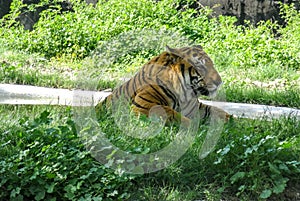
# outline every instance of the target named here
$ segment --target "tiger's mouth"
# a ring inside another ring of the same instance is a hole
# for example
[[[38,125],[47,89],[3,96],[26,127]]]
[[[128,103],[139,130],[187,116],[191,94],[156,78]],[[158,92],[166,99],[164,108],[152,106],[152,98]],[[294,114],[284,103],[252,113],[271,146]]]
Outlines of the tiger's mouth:
[[[195,97],[199,97],[201,95],[207,96],[212,98],[216,97],[217,93],[218,87],[214,86],[215,87],[208,87],[205,85],[191,85],[191,88],[195,96]]]
[[[208,96],[210,95],[210,91],[208,89],[205,85],[203,86],[195,85],[191,85],[190,88],[190,90],[191,88],[195,97],[199,97],[201,95]]]
[[[215,98],[217,94],[217,92],[221,86],[222,84],[223,83],[219,84],[214,84],[208,85],[207,90],[208,88],[209,94],[208,96],[212,98]]]
[[[212,98],[215,98],[217,94],[217,89],[213,89],[215,90],[209,90],[209,95],[208,96]]]

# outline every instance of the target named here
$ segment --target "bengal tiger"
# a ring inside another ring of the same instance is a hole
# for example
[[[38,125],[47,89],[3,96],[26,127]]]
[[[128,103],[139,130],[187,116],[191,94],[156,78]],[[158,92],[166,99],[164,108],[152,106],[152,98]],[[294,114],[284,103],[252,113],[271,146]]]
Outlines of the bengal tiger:
[[[135,114],[143,114],[148,117],[150,113],[155,113],[158,115],[165,116],[167,123],[181,123],[187,127],[190,125],[191,120],[199,109],[201,118],[206,118],[213,112],[222,119],[228,120],[230,116],[228,113],[216,107],[203,104],[198,99],[199,95],[214,96],[222,82],[220,75],[214,67],[213,62],[200,45],[180,48],[177,49],[166,46],[166,50],[159,55],[153,58],[140,69],[135,76],[114,90],[111,95],[106,98],[105,102],[109,105],[122,97],[129,101]],[[97,107],[101,106],[98,103]]]

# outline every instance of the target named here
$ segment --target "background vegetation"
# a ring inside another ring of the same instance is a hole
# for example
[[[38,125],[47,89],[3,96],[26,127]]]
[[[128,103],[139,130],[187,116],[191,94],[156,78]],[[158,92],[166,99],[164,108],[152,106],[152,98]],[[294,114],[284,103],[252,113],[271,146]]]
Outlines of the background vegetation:
[[[188,3],[179,0],[147,1],[119,0],[101,1],[95,6],[88,5],[72,0],[74,12],[60,13],[60,6],[43,11],[40,19],[32,31],[24,30],[15,20],[24,5],[19,0],[15,0],[12,6],[12,12],[0,21],[0,82],[64,88],[87,87],[81,80],[92,82],[93,89],[99,90],[115,86],[120,78],[131,76],[139,67],[153,56],[161,52],[166,44],[175,47],[194,43],[201,44],[212,58],[224,81],[224,86],[221,93],[228,101],[254,103],[300,108],[300,14],[291,7],[282,5],[282,14],[286,21],[285,27],[271,22],[262,22],[257,25],[235,26],[235,18],[222,16],[215,18],[209,9],[196,10],[189,9]],[[198,156],[202,140],[201,133],[207,132],[207,125],[201,126],[193,145],[181,159],[166,169],[146,175],[121,175],[99,164],[85,149],[77,135],[74,123],[72,108],[27,106],[7,106],[1,106],[0,133],[0,199],[5,200],[174,200],[216,200],[299,199],[300,179],[300,121],[291,117],[268,121],[261,119],[257,120],[237,119],[225,125],[216,149],[205,159],[200,160]],[[166,128],[161,135],[150,144],[144,144],[136,140],[130,140],[129,151],[148,153],[152,148],[165,145],[170,139],[171,128]],[[119,129],[113,127],[114,123],[108,115],[98,117],[102,128],[118,143],[127,141]]]

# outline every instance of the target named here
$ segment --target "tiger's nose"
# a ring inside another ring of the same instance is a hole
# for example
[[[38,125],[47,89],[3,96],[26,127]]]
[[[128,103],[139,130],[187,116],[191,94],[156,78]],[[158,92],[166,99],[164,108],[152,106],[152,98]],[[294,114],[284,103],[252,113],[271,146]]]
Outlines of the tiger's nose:
[[[209,92],[209,97],[210,97],[214,98],[217,94],[218,89],[221,87],[222,83],[223,82],[214,82],[213,84],[209,84],[207,87]]]
[[[213,84],[217,86],[218,89],[223,83],[220,77],[218,78],[220,79],[213,80]]]

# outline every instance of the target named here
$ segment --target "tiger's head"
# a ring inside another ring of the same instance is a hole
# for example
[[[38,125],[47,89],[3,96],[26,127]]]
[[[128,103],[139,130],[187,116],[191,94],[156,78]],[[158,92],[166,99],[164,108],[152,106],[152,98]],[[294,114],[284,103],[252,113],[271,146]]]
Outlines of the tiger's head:
[[[166,46],[167,52],[171,53],[183,59],[187,64],[186,69],[184,69],[189,71],[188,72],[190,79],[188,85],[194,92],[195,96],[204,95],[214,97],[219,87],[221,86],[222,82],[220,75],[214,67],[213,63],[209,56],[205,53],[203,49],[200,45],[195,45],[197,46],[179,48],[177,49]]]

